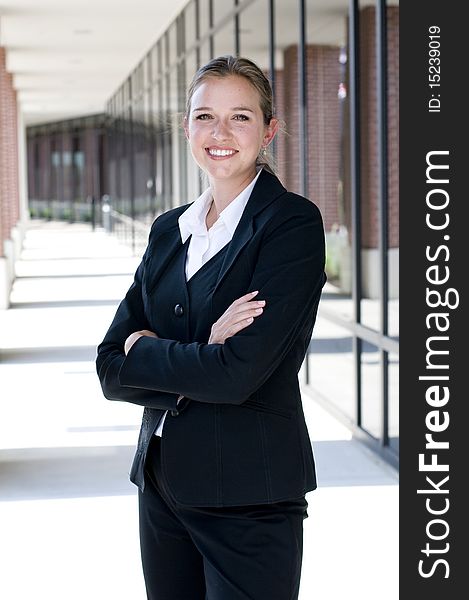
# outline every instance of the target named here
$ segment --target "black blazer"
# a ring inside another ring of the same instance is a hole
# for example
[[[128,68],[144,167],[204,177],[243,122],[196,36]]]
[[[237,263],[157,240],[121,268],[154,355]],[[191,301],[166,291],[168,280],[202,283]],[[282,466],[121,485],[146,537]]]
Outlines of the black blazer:
[[[172,494],[180,504],[196,506],[222,506],[267,503],[300,497],[316,487],[314,459],[302,408],[298,376],[312,333],[321,291],[325,281],[325,245],[322,219],[318,209],[310,200],[286,191],[275,176],[263,170],[258,179],[225,255],[218,279],[211,295],[211,309],[198,316],[199,321],[186,328],[189,311],[178,317],[173,314],[154,314],[151,300],[159,293],[159,277],[182,243],[177,220],[190,204],[172,209],[158,217],[151,228],[148,245],[132,285],[124,298],[104,339],[98,348],[97,370],[105,398],[131,402],[145,407],[137,449],[131,471],[131,480],[144,490],[144,462],[150,440],[165,409],[169,409],[162,438],[162,465]],[[221,344],[207,344],[211,326],[235,299],[253,290],[260,290],[257,299],[266,299],[265,311],[248,327]],[[126,356],[122,350],[128,334],[141,329],[166,332],[165,338],[141,337]],[[185,292],[179,284],[173,291],[175,305],[184,303]],[[186,398],[177,409],[176,402],[180,393]],[[192,340],[184,338],[187,331],[194,332]]]

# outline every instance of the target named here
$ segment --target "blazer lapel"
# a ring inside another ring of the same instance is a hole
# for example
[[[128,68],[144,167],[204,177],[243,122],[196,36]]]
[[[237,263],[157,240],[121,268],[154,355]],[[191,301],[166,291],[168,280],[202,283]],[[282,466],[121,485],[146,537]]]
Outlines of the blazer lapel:
[[[286,190],[275,175],[273,175],[264,169],[259,176],[230,243],[221,268],[214,291],[218,288],[224,278],[241,251],[252,237],[254,230],[254,217],[263,210],[278,197],[286,192]]]
[[[149,263],[147,267],[148,271],[147,280],[147,294],[150,294],[171,259],[181,246],[182,242],[178,225],[176,221],[176,225],[163,232],[153,241]]]

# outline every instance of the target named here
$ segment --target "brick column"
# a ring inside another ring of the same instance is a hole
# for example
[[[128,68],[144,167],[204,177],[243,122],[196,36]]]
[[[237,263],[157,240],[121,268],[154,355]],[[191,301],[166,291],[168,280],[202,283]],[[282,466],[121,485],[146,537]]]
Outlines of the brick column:
[[[379,227],[377,197],[378,199],[379,171],[377,145],[377,110],[375,10],[374,6],[367,6],[360,13],[360,69],[361,79],[360,100],[362,117],[361,122],[361,161],[362,209],[362,248],[377,248]],[[399,51],[399,7],[388,7],[387,12],[388,42],[388,164],[389,248],[399,247],[398,227],[399,213],[398,183],[399,155],[398,151],[399,139],[399,79],[398,75]]]
[[[286,139],[287,134],[284,130],[286,125],[285,106],[285,95],[284,74],[284,70],[276,70],[275,75],[274,110],[275,116],[280,120],[281,126],[275,140],[276,153],[275,154],[277,171],[276,173],[283,184],[288,188],[286,177],[286,167],[287,163],[286,154]]]
[[[306,50],[308,118],[307,130],[308,146],[308,189],[306,195],[318,205],[323,215],[326,231],[329,231],[334,223],[338,223],[338,194],[340,155],[340,105],[338,97],[340,79],[339,46],[308,45]],[[287,136],[279,148],[279,167],[280,175],[289,190],[298,192],[300,188],[299,157],[299,106],[298,73],[298,46],[287,47],[284,53],[283,89],[281,94],[283,114],[279,114],[286,122]]]
[[[12,76],[6,71],[6,56],[5,49],[0,47],[0,308],[5,308],[8,304],[10,286],[13,276],[14,246],[12,240],[12,231],[19,219],[18,149],[17,102],[16,93],[13,87]]]
[[[300,187],[299,160],[299,113],[298,115],[299,101],[298,70],[298,47],[295,45],[286,48],[284,52],[284,65],[282,81],[283,85],[282,95],[283,105],[283,114],[279,115],[285,122],[286,135],[283,142],[283,154],[281,164],[279,161],[279,171],[284,184],[288,190],[299,193]]]
[[[307,96],[309,109],[308,132],[308,140],[309,154],[308,158],[309,172],[308,196],[320,207],[323,217],[326,231],[330,231],[333,225],[338,223],[338,197],[340,154],[340,106],[338,94],[341,79],[340,50],[339,46],[309,45],[307,49]]]
[[[379,212],[378,208],[379,176],[377,137],[378,132],[377,111],[376,50],[375,7],[369,6],[360,10],[360,65],[361,155],[361,196],[360,200],[362,237],[361,236],[362,260],[362,292],[364,296],[374,298],[379,296],[379,258],[378,254],[379,232]],[[388,117],[388,239],[389,289],[391,299],[399,296],[398,266],[399,254],[399,78],[399,7],[390,5],[387,9],[387,65],[388,87],[387,101]],[[346,223],[350,230],[350,172],[346,168],[344,190],[346,213]],[[346,125],[344,144],[345,165],[348,166],[349,154],[349,130]],[[345,116],[348,120],[348,106]]]

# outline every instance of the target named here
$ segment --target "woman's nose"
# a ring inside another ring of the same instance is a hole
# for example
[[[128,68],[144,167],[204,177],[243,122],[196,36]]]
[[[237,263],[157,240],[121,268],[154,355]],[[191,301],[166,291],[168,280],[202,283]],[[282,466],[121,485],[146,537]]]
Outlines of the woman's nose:
[[[222,141],[230,138],[230,132],[228,127],[225,122],[221,121],[216,122],[212,131],[212,137],[218,141]]]

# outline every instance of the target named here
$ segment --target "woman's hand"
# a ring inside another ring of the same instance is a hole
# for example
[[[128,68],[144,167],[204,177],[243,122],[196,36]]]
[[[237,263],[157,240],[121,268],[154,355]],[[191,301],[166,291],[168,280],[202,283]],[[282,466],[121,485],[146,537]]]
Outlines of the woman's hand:
[[[140,337],[144,336],[153,337],[157,338],[158,336],[153,332],[149,330],[142,330],[131,333],[127,338],[124,345],[124,351],[126,355],[127,355],[133,345]]]
[[[252,324],[254,318],[262,314],[265,304],[265,300],[253,301],[253,298],[258,294],[258,290],[247,294],[239,298],[232,303],[218,320],[212,325],[210,337],[208,343],[213,344],[217,343],[222,344],[230,337]]]

